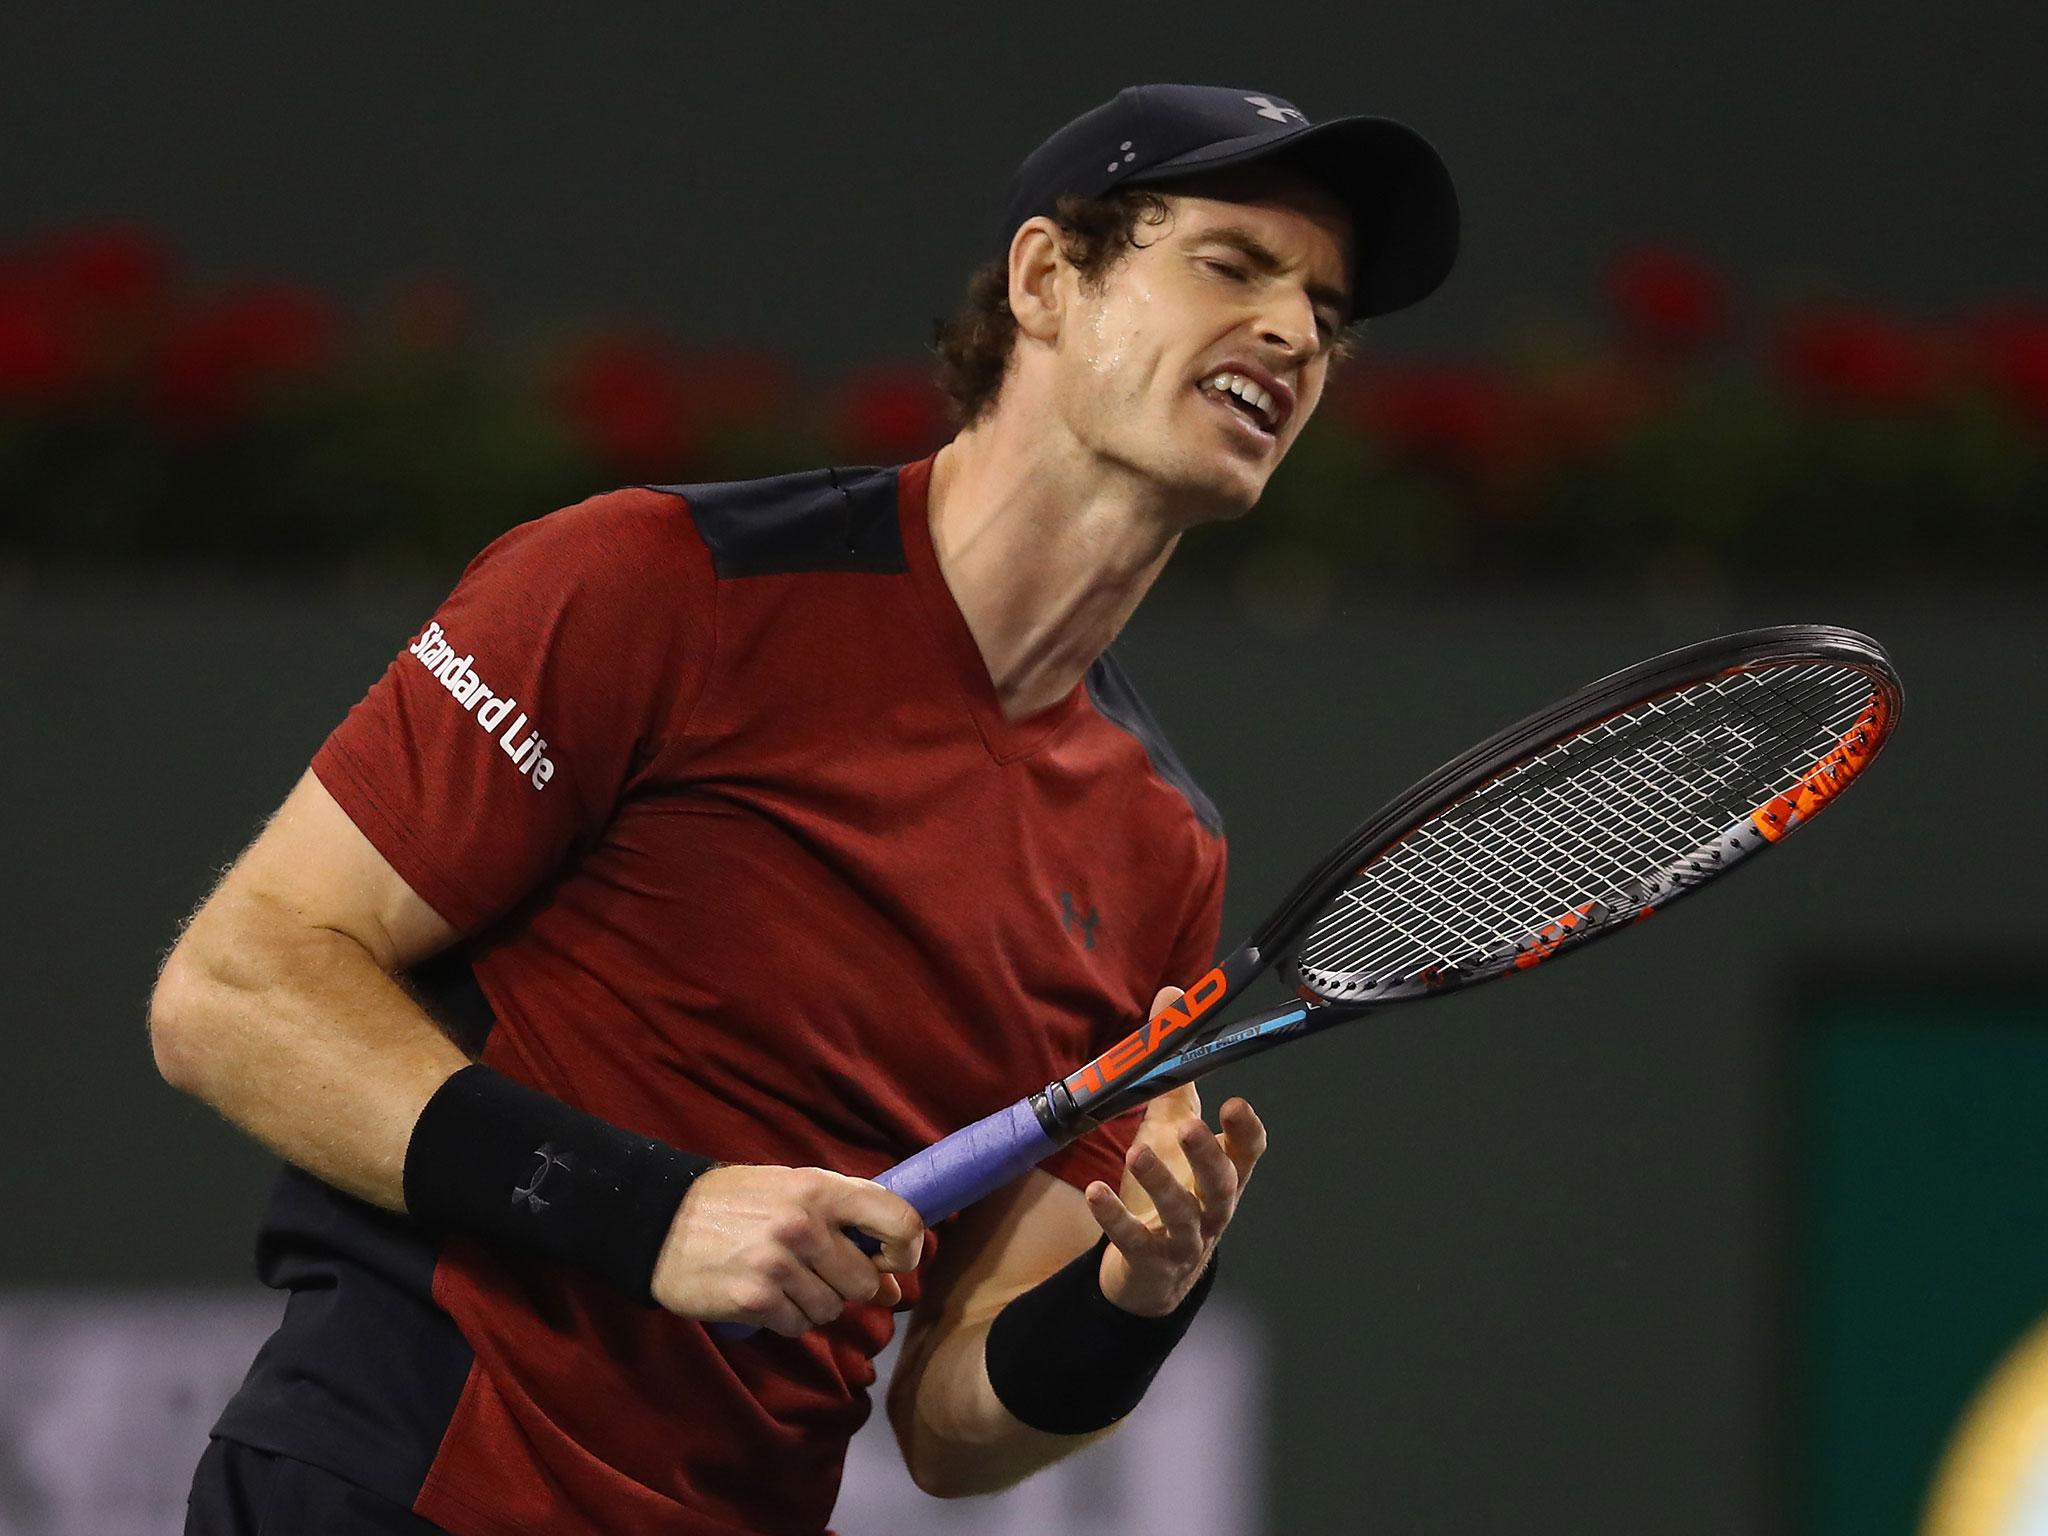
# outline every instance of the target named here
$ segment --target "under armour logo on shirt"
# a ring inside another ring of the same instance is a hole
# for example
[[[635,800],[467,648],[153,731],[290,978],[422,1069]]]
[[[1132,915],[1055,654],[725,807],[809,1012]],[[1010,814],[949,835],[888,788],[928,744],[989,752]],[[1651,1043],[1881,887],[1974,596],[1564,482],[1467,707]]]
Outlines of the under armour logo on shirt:
[[[1283,123],[1290,117],[1306,124],[1306,115],[1294,107],[1278,105],[1265,96],[1246,96],[1244,100],[1260,109],[1257,115]]]
[[[1062,927],[1069,932],[1079,931],[1085,949],[1092,951],[1095,947],[1095,937],[1100,915],[1092,905],[1084,917],[1077,909],[1072,892],[1060,892]]]

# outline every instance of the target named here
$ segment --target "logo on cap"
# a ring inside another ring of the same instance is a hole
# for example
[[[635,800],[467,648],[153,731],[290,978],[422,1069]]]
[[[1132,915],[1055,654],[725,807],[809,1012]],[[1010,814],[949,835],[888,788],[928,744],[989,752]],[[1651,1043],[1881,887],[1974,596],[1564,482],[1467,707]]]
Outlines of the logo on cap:
[[[1290,117],[1307,124],[1306,115],[1294,107],[1276,105],[1273,101],[1264,96],[1247,96],[1243,99],[1258,108],[1258,115],[1283,124]]]

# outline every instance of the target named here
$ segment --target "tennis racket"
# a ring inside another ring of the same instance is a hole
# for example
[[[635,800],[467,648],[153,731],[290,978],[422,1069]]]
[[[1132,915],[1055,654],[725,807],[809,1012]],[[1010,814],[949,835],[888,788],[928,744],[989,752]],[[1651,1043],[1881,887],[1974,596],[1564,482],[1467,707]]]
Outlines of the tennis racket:
[[[1471,748],[1380,810],[1343,840],[1233,952],[1187,987],[1184,996],[1063,1078],[930,1146],[877,1178],[934,1224],[986,1196],[1101,1122],[1217,1068],[1394,1004],[1424,999],[1529,970],[1646,918],[1773,846],[1826,808],[1875,758],[1899,718],[1901,688],[1882,648],[1858,632],[1823,626],[1784,626],[1730,635],[1662,655],[1594,683]],[[1294,990],[1295,1001],[1227,1023],[1225,1008],[1270,967]]]

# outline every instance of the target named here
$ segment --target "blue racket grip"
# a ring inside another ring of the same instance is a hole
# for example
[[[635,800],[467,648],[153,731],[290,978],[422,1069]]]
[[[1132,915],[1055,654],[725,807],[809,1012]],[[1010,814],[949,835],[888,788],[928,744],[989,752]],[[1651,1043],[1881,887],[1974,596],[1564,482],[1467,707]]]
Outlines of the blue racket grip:
[[[955,1132],[878,1176],[875,1181],[911,1204],[930,1227],[1013,1181],[1052,1153],[1061,1144],[1044,1130],[1027,1098]]]
[[[956,1131],[876,1177],[875,1182],[911,1203],[927,1226],[934,1225],[1016,1179],[1063,1144],[1044,1131],[1027,1098]],[[754,1326],[735,1323],[709,1324],[712,1335],[724,1339],[742,1339],[757,1331]],[[848,1233],[865,1252],[878,1252],[881,1243],[863,1231]]]

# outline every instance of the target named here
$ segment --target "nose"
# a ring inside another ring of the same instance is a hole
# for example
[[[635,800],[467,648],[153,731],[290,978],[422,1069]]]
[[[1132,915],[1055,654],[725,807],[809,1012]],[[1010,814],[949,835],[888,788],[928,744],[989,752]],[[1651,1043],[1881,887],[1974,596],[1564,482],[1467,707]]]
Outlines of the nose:
[[[1261,337],[1267,344],[1291,356],[1304,357],[1313,355],[1320,339],[1315,307],[1304,289],[1280,285],[1260,318]]]

